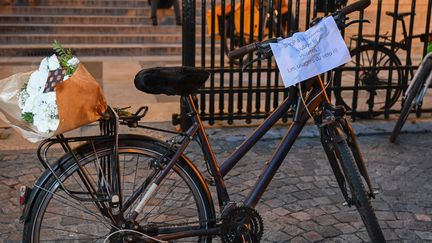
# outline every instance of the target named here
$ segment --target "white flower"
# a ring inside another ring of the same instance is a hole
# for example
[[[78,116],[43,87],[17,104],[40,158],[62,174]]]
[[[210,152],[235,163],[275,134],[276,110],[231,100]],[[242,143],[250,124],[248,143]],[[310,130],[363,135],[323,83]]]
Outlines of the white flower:
[[[33,107],[34,119],[33,123],[39,131],[44,133],[56,130],[59,124],[58,114],[58,110],[56,102],[56,96],[55,92],[49,92],[47,93],[42,93],[36,96],[34,100],[34,104],[37,104]]]
[[[20,91],[18,95],[18,104],[21,110],[22,110],[25,104],[27,99],[29,98],[29,94],[27,93],[26,89],[24,89]]]
[[[39,68],[40,71],[47,71],[48,69],[48,57],[45,57],[41,62]]]
[[[56,55],[54,53],[52,56],[48,58],[48,64],[49,70],[55,70],[60,68],[60,64],[58,59]]]
[[[29,95],[24,104],[22,108],[22,113],[30,112],[34,113],[33,112],[38,105],[39,104],[36,104],[37,95]]]
[[[31,74],[27,83],[27,87],[19,92],[18,97],[18,103],[22,114],[27,113],[33,113],[33,124],[36,128],[37,132],[42,133],[49,133],[57,130],[59,123],[58,109],[56,99],[56,93],[54,92],[43,93],[47,79],[49,74],[49,70],[54,70],[60,68],[59,62],[56,56],[51,56],[42,60],[38,70],[37,70]]]
[[[42,71],[38,70],[34,72],[33,72],[30,77],[27,86],[27,92],[30,96],[35,95],[39,93],[42,93],[45,87],[46,82],[49,74],[47,70]]]
[[[43,113],[35,113],[33,117],[33,123],[36,127],[38,131],[42,133],[46,133],[51,132],[57,130],[59,124],[59,120],[57,119],[53,119],[49,116]]]
[[[45,115],[41,113],[36,113],[38,114],[34,114],[33,119],[33,123],[36,127],[39,132],[44,133],[48,133],[49,131],[49,122]]]
[[[71,77],[67,75],[65,75],[63,79],[63,81],[69,79]]]
[[[69,67],[73,67],[79,64],[80,60],[79,62],[79,59],[74,56],[75,57],[73,57],[67,61],[67,64]]]

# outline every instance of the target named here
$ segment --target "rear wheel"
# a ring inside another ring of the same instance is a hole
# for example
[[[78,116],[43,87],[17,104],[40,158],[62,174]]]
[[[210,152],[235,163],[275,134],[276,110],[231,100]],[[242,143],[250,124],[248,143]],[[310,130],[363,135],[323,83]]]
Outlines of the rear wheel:
[[[123,207],[118,215],[114,212],[105,198],[109,198],[110,191],[109,182],[109,173],[105,173],[108,167],[105,163],[112,154],[112,142],[105,142],[83,147],[76,151],[79,162],[90,179],[93,185],[98,191],[97,195],[102,206],[98,206],[89,194],[81,178],[77,164],[70,156],[63,158],[59,162],[55,171],[67,190],[80,199],[73,198],[66,193],[52,174],[44,185],[40,187],[40,192],[32,206],[30,218],[25,224],[23,242],[39,242],[48,241],[63,242],[67,241],[82,242],[132,242],[139,242],[147,238],[142,235],[158,237],[164,234],[180,232],[187,230],[204,229],[210,227],[214,219],[214,211],[208,189],[197,172],[185,158],[180,159],[171,172],[158,188],[157,192],[149,200],[136,220],[126,220],[163,166],[165,160],[156,160],[167,152],[167,147],[158,142],[139,139],[121,139],[119,143],[120,181],[122,191]],[[198,236],[185,239],[180,239],[177,241],[196,242],[211,242],[211,237]]]

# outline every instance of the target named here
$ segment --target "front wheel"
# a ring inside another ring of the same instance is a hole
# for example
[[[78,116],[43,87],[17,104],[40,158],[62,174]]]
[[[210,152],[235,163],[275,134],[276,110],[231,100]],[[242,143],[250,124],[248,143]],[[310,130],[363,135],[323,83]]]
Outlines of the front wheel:
[[[411,109],[413,105],[412,103],[418,92],[421,87],[421,82],[417,82],[413,87],[411,91],[404,97],[403,102],[403,107],[402,107],[400,115],[392,131],[389,141],[393,144],[395,142],[401,130],[409,115]]]
[[[369,236],[372,242],[385,242],[385,239],[370,201],[369,193],[365,189],[363,181],[358,169],[350,148],[345,140],[336,143],[335,152],[336,158],[337,158],[344,173],[346,182],[347,182],[350,193],[351,202],[357,209],[363,221]]]
[[[399,117],[392,132],[390,139],[389,138],[390,142],[394,143],[409,115],[410,111],[413,106],[413,102],[415,98],[421,93],[422,89],[426,89],[428,87],[424,87],[425,82],[430,82],[430,79],[432,79],[432,75],[430,71],[432,68],[432,58],[427,59],[425,58],[426,61],[423,62],[417,71],[410,86],[407,90],[407,92],[403,100],[403,106]],[[430,56],[431,54],[427,55]]]
[[[167,154],[167,146],[160,142],[142,137],[130,136],[119,139],[119,180],[121,187],[122,209],[116,212],[111,208],[109,199],[112,192],[109,182],[111,178],[109,162],[112,155],[113,142],[88,143],[75,151],[82,171],[71,156],[66,156],[59,160],[55,168],[55,172],[64,186],[74,197],[70,196],[51,173],[45,171],[47,180],[36,188],[39,192],[31,208],[30,218],[25,222],[23,238],[23,242],[42,242],[46,241],[63,242],[147,242],[147,236],[160,237],[166,234],[179,232],[187,230],[196,230],[210,228],[214,219],[214,209],[208,189],[203,180],[191,163],[184,156],[178,161],[171,172],[161,184],[154,196],[150,198],[136,220],[132,220],[128,217],[163,167],[166,161],[159,159],[163,155]],[[83,174],[82,170],[90,179],[91,183],[97,190],[96,195],[92,197],[83,180]],[[210,242],[212,238],[203,236],[177,240],[191,242]],[[98,202],[94,201],[95,196]]]

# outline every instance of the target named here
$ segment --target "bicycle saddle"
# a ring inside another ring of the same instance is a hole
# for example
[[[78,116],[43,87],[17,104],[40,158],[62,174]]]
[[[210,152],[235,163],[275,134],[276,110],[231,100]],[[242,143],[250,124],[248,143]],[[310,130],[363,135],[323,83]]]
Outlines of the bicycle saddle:
[[[401,13],[397,13],[396,17],[398,20],[402,20],[404,17],[412,15],[411,14],[411,12],[399,12]],[[386,13],[385,11],[386,15],[393,17],[396,16],[393,14],[395,14],[394,12],[386,11]]]
[[[154,67],[156,68],[144,69],[138,72],[134,80],[135,87],[139,90],[147,93],[156,94],[177,95],[186,96],[196,92],[205,82],[209,78],[209,73],[203,69],[200,69],[192,67]]]

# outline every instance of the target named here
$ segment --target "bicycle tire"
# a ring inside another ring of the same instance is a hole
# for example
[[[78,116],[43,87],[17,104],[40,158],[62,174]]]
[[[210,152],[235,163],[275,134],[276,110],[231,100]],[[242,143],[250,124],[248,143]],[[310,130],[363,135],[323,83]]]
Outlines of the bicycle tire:
[[[383,110],[390,108],[397,102],[403,90],[401,86],[403,79],[403,70],[397,67],[401,65],[400,59],[389,49],[383,46],[370,44],[368,45],[363,45],[350,51],[350,54],[352,58],[351,62],[346,64],[342,67],[373,67],[373,55],[375,48],[377,51],[377,68],[385,67],[389,67],[391,61],[393,63],[392,78],[392,86],[397,86],[397,88],[392,88],[388,104],[386,104],[386,95],[390,70],[376,70],[373,73],[372,70],[360,71],[359,74],[359,83],[355,85],[355,72],[349,72],[354,74],[352,75],[345,75],[343,79],[340,74],[337,81],[336,86],[343,87],[341,86],[354,87],[358,90],[357,103],[355,111],[357,116],[361,118],[369,118],[371,115],[376,116],[381,114]],[[352,99],[354,91],[348,90],[344,92],[340,89],[336,88],[334,92],[337,104],[343,105],[348,110],[352,110],[352,108],[347,101],[348,97]],[[360,63],[356,64],[357,56],[359,56]],[[373,103],[371,113],[369,107],[373,100]]]
[[[145,221],[145,225],[138,225],[149,232],[156,229],[160,232],[176,229],[168,227],[172,224],[183,225],[199,228],[210,227],[215,217],[214,209],[208,189],[198,171],[187,158],[183,157],[174,165],[172,176],[164,180],[154,197],[146,204],[149,208],[144,208],[143,213],[137,220]],[[114,226],[98,211],[92,211],[92,203],[85,204],[69,197],[65,194],[52,174],[51,175],[38,195],[32,207],[29,220],[24,224],[23,242],[40,242],[42,235],[50,240],[54,237],[64,242],[63,237],[69,237],[76,241],[86,241],[86,239],[76,239],[80,236],[95,238],[99,237],[100,241],[104,240],[107,235],[117,230],[120,226]],[[167,151],[168,147],[164,144],[151,139],[147,139],[141,136],[122,136],[119,142],[120,166],[122,170],[121,179],[125,204],[134,191],[138,190],[135,183],[140,184],[147,166],[151,169],[154,159]],[[100,143],[95,143],[94,147],[87,144],[76,150],[76,154],[82,166],[86,167],[86,172],[92,176],[92,163],[96,169],[95,160],[99,161],[107,156],[111,156],[113,143],[107,141]],[[79,190],[79,182],[75,176],[78,166],[70,156],[66,156],[59,160],[56,169],[56,173],[68,189]],[[195,239],[184,239],[190,242],[211,242],[211,237],[202,236]],[[141,197],[137,198],[130,205],[128,210],[124,210],[123,215],[127,215]],[[121,241],[115,233],[109,241]],[[166,188],[171,182],[173,186],[180,186],[175,188]],[[179,220],[183,212],[186,218]],[[130,234],[124,237],[137,237]]]
[[[389,141],[393,144],[395,142],[400,132],[408,117],[413,104],[412,104],[415,98],[419,93],[427,79],[430,74],[430,72],[432,64],[427,63],[425,64],[430,66],[423,68],[422,67],[421,73],[415,75],[415,79],[412,84],[412,88],[411,88],[409,93],[404,97],[403,104],[400,115],[392,131]]]
[[[386,241],[385,240],[383,233],[379,224],[373,208],[370,201],[368,194],[365,188],[351,150],[346,141],[342,140],[336,144],[335,151],[336,155],[340,162],[340,164],[344,173],[346,181],[350,189],[353,202],[359,213],[366,228],[368,234],[372,242],[382,243]]]

